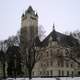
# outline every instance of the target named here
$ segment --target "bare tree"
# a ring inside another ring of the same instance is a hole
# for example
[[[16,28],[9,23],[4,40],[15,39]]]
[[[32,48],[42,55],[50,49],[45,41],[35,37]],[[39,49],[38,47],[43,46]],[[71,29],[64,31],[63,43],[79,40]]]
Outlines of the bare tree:
[[[7,52],[7,65],[8,63],[7,72],[8,76],[11,77],[11,76],[14,77],[15,76],[16,78],[16,76],[20,77],[22,74],[21,61],[21,57],[20,50],[19,46],[10,46],[7,50],[6,54]]]
[[[37,38],[38,38],[36,35],[33,35],[33,32],[31,31],[31,32],[30,34],[29,37],[26,37],[27,35],[26,27],[25,27],[21,29],[21,35],[20,35],[20,47],[21,47],[21,51],[23,55],[22,56],[23,56],[24,64],[26,63],[26,68],[28,72],[28,75],[30,80],[32,78],[32,71],[37,61],[40,60],[41,57],[41,55],[39,54],[39,51],[37,50],[37,47],[36,44],[38,39]],[[28,41],[29,38],[29,41]],[[36,39],[37,39],[37,40]],[[35,42],[36,41],[36,42]]]
[[[5,69],[8,57],[7,59],[7,49],[11,46],[15,46],[13,45],[19,46],[19,34],[18,32],[16,36],[12,36],[7,39],[8,40],[0,41],[0,60],[2,64],[3,68],[3,76],[5,79],[6,74]],[[17,52],[17,51],[16,50],[16,52]]]
[[[4,50],[0,50],[0,60],[2,64],[3,70],[3,78],[6,78],[5,68],[6,60],[5,56],[6,54],[2,51]]]
[[[39,25],[38,30],[38,35],[41,41],[45,38],[46,35],[45,34],[46,32],[43,26],[41,25]]]
[[[9,46],[14,46],[12,45],[16,46],[19,46],[20,42],[19,35],[18,33],[17,35],[9,37],[7,40],[4,40],[4,43],[8,49]]]
[[[3,78],[6,78],[6,73],[5,69],[6,65],[6,53],[5,55],[6,51],[5,47],[6,49],[4,41],[0,41],[0,60],[2,65],[3,71]]]

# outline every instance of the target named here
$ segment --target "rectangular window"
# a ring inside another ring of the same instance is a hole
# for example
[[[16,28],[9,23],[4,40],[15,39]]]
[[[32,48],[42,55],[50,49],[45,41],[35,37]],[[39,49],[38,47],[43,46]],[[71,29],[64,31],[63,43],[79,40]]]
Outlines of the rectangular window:
[[[64,67],[64,61],[61,62],[61,67]]]
[[[60,63],[58,59],[57,63],[58,67],[60,67]]]
[[[42,74],[41,70],[40,73],[39,71],[40,75]]]
[[[61,71],[59,69],[58,73],[60,77],[61,74]]]
[[[51,58],[53,56],[53,52],[52,49],[50,50]]]
[[[69,67],[69,65],[67,61],[66,63],[66,67]]]
[[[53,66],[53,61],[51,59],[50,65]]]
[[[48,68],[49,64],[47,60],[46,66],[47,66]]]
[[[34,76],[34,72],[32,72],[33,77]]]
[[[47,73],[47,76],[49,76],[49,71],[45,72]]]
[[[64,71],[62,69],[62,76],[64,76]]]
[[[71,68],[73,68],[73,63],[71,63]]]
[[[53,71],[51,69],[50,73],[52,77],[53,74]]]
[[[69,76],[69,71],[67,71],[67,76]]]
[[[47,58],[49,55],[48,50],[47,52],[46,50]]]
[[[74,76],[73,70],[72,72],[72,76]]]
[[[43,63],[41,63],[40,66],[43,67]]]

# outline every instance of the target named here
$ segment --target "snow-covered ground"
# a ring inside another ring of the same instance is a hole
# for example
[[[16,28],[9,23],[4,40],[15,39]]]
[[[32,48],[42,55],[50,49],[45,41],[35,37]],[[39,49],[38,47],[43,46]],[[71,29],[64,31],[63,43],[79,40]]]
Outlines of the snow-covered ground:
[[[80,80],[80,77],[72,77],[74,78],[70,77],[60,77],[59,79],[62,80]],[[32,80],[59,80],[55,78],[54,78],[32,78]],[[17,79],[12,78],[8,78],[5,80],[30,80],[27,78],[15,78]]]

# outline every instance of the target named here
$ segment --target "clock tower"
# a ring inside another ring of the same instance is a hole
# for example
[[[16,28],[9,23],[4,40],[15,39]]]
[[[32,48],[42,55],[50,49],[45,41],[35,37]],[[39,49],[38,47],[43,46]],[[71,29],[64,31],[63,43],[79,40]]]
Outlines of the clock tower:
[[[25,45],[29,45],[29,43],[30,43],[34,40],[37,35],[38,37],[38,16],[36,12],[35,14],[35,12],[30,5],[29,8],[25,11],[26,12],[22,14],[21,21],[21,35],[22,33],[26,41],[24,42],[28,43]]]

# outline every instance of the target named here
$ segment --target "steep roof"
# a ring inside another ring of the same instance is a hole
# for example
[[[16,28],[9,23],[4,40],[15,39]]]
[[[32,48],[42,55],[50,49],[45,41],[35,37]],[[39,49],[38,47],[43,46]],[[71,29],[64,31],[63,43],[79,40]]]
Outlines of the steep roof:
[[[69,47],[78,46],[79,45],[78,40],[73,37],[70,35],[66,35],[61,33],[54,30],[41,42],[40,43],[38,39],[38,42],[40,47],[43,47],[48,45],[50,37],[52,37],[52,41],[56,41],[62,46]]]
[[[32,7],[33,6],[29,6],[25,13],[27,14],[28,13],[32,14],[33,12],[34,14],[34,11]]]
[[[28,10],[26,11],[31,12],[33,11],[33,10],[32,6],[29,6]]]

